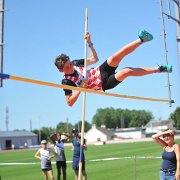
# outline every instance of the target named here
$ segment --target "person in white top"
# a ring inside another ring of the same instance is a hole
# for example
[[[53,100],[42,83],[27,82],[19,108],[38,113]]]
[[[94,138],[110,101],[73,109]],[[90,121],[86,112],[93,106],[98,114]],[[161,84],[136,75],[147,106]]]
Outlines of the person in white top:
[[[47,147],[47,142],[46,140],[42,140],[41,143],[41,148],[36,152],[34,156],[38,159],[41,160],[41,168],[43,173],[44,179],[44,180],[48,180],[48,173],[49,175],[51,180],[54,180],[54,177],[51,163],[51,159],[57,155],[53,150]]]

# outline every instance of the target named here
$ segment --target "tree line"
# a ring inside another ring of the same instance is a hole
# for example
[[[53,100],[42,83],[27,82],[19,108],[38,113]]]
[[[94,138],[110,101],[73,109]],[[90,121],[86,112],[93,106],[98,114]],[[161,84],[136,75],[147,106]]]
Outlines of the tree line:
[[[98,126],[104,125],[108,128],[120,128],[137,127],[141,127],[147,124],[153,117],[152,113],[148,111],[142,110],[137,110],[119,109],[115,109],[111,107],[111,108],[98,109],[95,115],[94,115],[92,123],[97,125]]]
[[[70,136],[71,136],[71,131],[72,133],[73,128],[77,128],[80,132],[81,128],[81,121],[79,121],[74,125],[70,123],[63,122],[59,122],[56,127],[52,128],[53,127],[43,127],[40,129],[35,129],[31,132],[33,132],[38,135],[38,138],[39,142],[43,139],[45,139],[49,141],[50,139],[50,135],[55,132],[60,132],[58,133],[64,134]],[[85,121],[85,132],[86,132],[91,128],[91,124],[87,121]]]
[[[92,124],[94,124],[99,127],[99,126],[104,125],[108,128],[123,128],[136,127],[140,127],[145,126],[152,118],[153,120],[153,115],[150,111],[140,110],[118,109],[116,109],[111,107],[109,108],[99,108],[96,113],[93,117],[91,124],[87,121],[85,121],[85,132],[86,132],[91,128]],[[77,128],[77,129],[81,130],[81,120],[78,122],[74,125],[70,123],[63,122],[59,122],[56,127],[52,128],[53,127],[42,127],[40,130],[38,129],[33,130],[34,133],[41,136],[38,140],[45,139],[50,140],[50,134],[54,132],[59,132],[64,134],[68,134],[70,135],[73,128]],[[174,121],[176,129],[180,130],[180,107],[177,107],[174,112],[170,114],[169,119],[171,119]]]

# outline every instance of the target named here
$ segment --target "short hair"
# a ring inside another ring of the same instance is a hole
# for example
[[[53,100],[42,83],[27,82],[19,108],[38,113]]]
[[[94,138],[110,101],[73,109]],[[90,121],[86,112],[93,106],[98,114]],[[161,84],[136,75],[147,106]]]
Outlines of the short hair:
[[[72,133],[77,132],[78,132],[80,131],[76,128],[75,127],[72,131]]]
[[[70,59],[69,56],[65,55],[67,54],[62,54],[58,56],[57,56],[54,63],[55,65],[58,69],[62,69],[65,63]]]

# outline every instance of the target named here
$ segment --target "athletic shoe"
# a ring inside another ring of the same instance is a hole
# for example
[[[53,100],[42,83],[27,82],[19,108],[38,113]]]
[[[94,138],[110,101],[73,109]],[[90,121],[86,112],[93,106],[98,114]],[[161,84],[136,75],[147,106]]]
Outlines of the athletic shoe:
[[[141,30],[143,31],[140,31],[138,35],[142,42],[145,42],[150,41],[154,38],[153,37],[150,33],[145,30]]]
[[[159,71],[162,72],[167,72],[171,73],[172,71],[172,65],[168,65],[164,66],[162,65],[158,67]]]

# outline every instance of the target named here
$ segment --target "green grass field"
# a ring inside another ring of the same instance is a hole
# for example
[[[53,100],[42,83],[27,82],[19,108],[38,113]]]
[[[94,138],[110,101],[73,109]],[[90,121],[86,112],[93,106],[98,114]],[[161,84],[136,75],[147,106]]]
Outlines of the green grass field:
[[[91,162],[86,162],[86,168],[88,179],[93,180],[134,180],[136,175],[136,180],[159,180],[159,170],[161,163],[161,159],[140,159],[136,158],[136,172],[135,169],[135,159],[133,158],[131,159],[125,159],[105,161]],[[85,152],[86,160],[100,159],[105,158],[112,158],[132,156],[161,156],[162,150],[158,145],[153,142],[139,142],[135,143],[128,143],[107,145],[97,146],[89,146],[87,151]],[[35,165],[24,165],[0,166],[0,175],[2,180],[38,180],[43,179],[39,163]],[[5,152],[0,152],[0,163],[7,162],[38,162],[38,160],[34,158],[34,154],[36,150],[23,150],[19,151]],[[67,168],[67,180],[74,180],[74,174],[71,167],[71,163],[68,163]],[[70,148],[66,148],[66,157],[68,161],[72,160],[72,151]],[[56,180],[56,168],[53,164],[53,169]],[[180,144],[180,139],[175,142]]]

